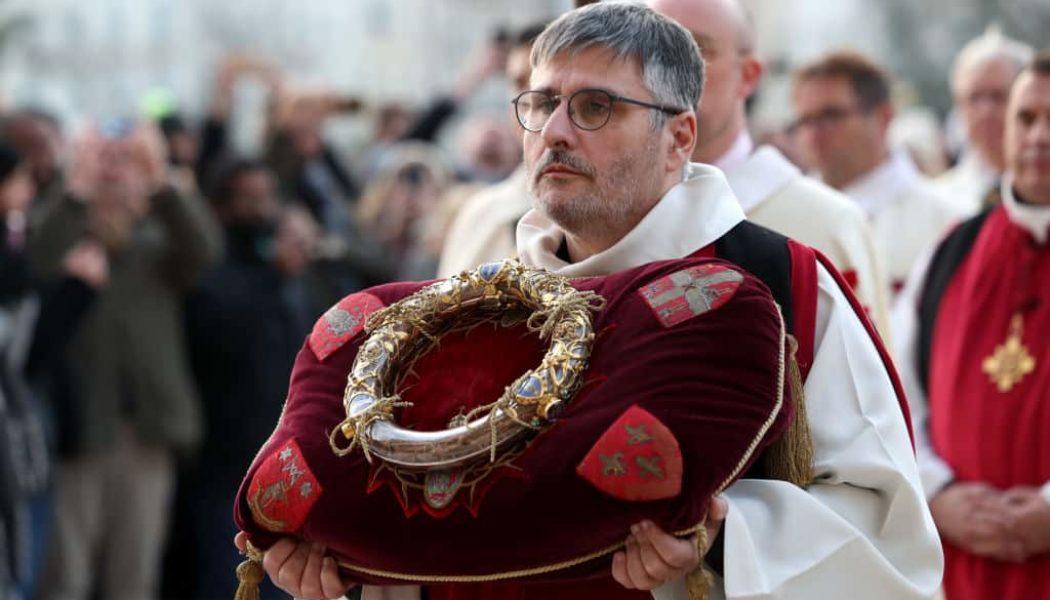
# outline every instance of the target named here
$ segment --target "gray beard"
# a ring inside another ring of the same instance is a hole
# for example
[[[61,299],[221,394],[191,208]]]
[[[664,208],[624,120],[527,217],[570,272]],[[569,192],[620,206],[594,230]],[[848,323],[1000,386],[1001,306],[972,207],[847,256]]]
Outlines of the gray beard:
[[[614,163],[604,184],[592,193],[582,195],[566,202],[548,205],[540,199],[534,177],[529,179],[529,193],[533,207],[568,233],[583,239],[600,239],[615,231],[624,235],[637,224],[651,207],[650,203],[642,206],[644,190],[656,188],[652,180],[658,177],[655,166],[656,138],[652,135],[644,149],[636,155],[624,157]]]

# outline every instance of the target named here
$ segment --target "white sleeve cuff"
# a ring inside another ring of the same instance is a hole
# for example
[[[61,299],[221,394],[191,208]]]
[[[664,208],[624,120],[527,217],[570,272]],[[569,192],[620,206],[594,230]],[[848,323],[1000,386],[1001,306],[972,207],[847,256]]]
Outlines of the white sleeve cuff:
[[[955,480],[954,473],[942,460],[931,455],[924,457],[920,453],[919,462],[919,468],[922,484],[927,501],[931,500],[939,493]]]

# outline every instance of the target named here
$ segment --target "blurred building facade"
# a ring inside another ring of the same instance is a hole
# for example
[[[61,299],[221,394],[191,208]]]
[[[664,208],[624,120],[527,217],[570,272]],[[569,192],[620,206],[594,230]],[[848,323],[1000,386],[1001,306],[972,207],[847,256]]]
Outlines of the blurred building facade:
[[[372,101],[395,99],[419,104],[452,86],[458,67],[474,48],[498,31],[553,17],[572,7],[574,0],[259,0],[0,0],[0,95],[10,105],[38,104],[74,122],[81,116],[125,116],[136,113],[143,94],[154,88],[168,90],[184,113],[200,115],[209,95],[211,69],[220,56],[232,52],[250,53],[273,62],[298,82],[322,83]],[[957,50],[992,22],[1000,23],[1004,32],[1039,47],[1050,29],[1050,2],[1043,0],[852,0],[824,1],[745,0],[755,17],[760,53],[767,61],[768,74],[758,108],[771,121],[786,119],[785,78],[791,67],[830,49],[851,47],[874,56],[910,85],[909,95],[942,111],[948,109],[947,71]],[[492,105],[503,96],[492,93],[487,100]],[[23,26],[5,28],[12,21]]]
[[[501,29],[512,28],[562,13],[573,5],[571,0],[439,0],[225,0],[0,0],[0,23],[17,21],[21,26],[7,33],[0,61],[0,89],[8,105],[39,104],[73,122],[82,116],[123,117],[137,114],[142,96],[150,89],[167,89],[184,112],[194,116],[206,109],[212,69],[220,57],[231,52],[248,53],[272,62],[297,82],[322,84],[370,100],[397,100],[420,103],[451,86],[460,64],[474,48]]]

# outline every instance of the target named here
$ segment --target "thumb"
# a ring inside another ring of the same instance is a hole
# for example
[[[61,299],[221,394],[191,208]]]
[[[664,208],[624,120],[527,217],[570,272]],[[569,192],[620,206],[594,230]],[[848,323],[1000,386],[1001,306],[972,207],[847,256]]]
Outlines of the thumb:
[[[717,521],[722,521],[726,518],[729,508],[728,502],[721,496],[715,496],[710,500],[708,516],[707,518],[708,522]]]

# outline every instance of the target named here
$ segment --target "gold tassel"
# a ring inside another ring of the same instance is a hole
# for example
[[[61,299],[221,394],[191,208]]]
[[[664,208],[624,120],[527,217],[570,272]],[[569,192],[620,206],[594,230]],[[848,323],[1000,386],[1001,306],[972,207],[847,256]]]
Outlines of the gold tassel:
[[[794,416],[788,429],[782,437],[772,444],[765,453],[765,466],[769,477],[789,482],[804,488],[813,481],[813,445],[806,414],[805,396],[801,376],[796,357],[798,343],[792,335],[786,338],[790,346],[787,358],[788,378],[794,402]]]
[[[259,586],[265,574],[262,563],[263,553],[248,542],[245,553],[246,559],[235,569],[239,584],[233,600],[260,600]]]
[[[710,573],[706,569],[702,560],[700,565],[688,575],[686,580],[688,596],[690,600],[707,600],[708,594],[713,584],[713,579]],[[697,543],[701,556],[703,556],[707,548],[708,543],[706,525],[699,530],[696,537]]]

